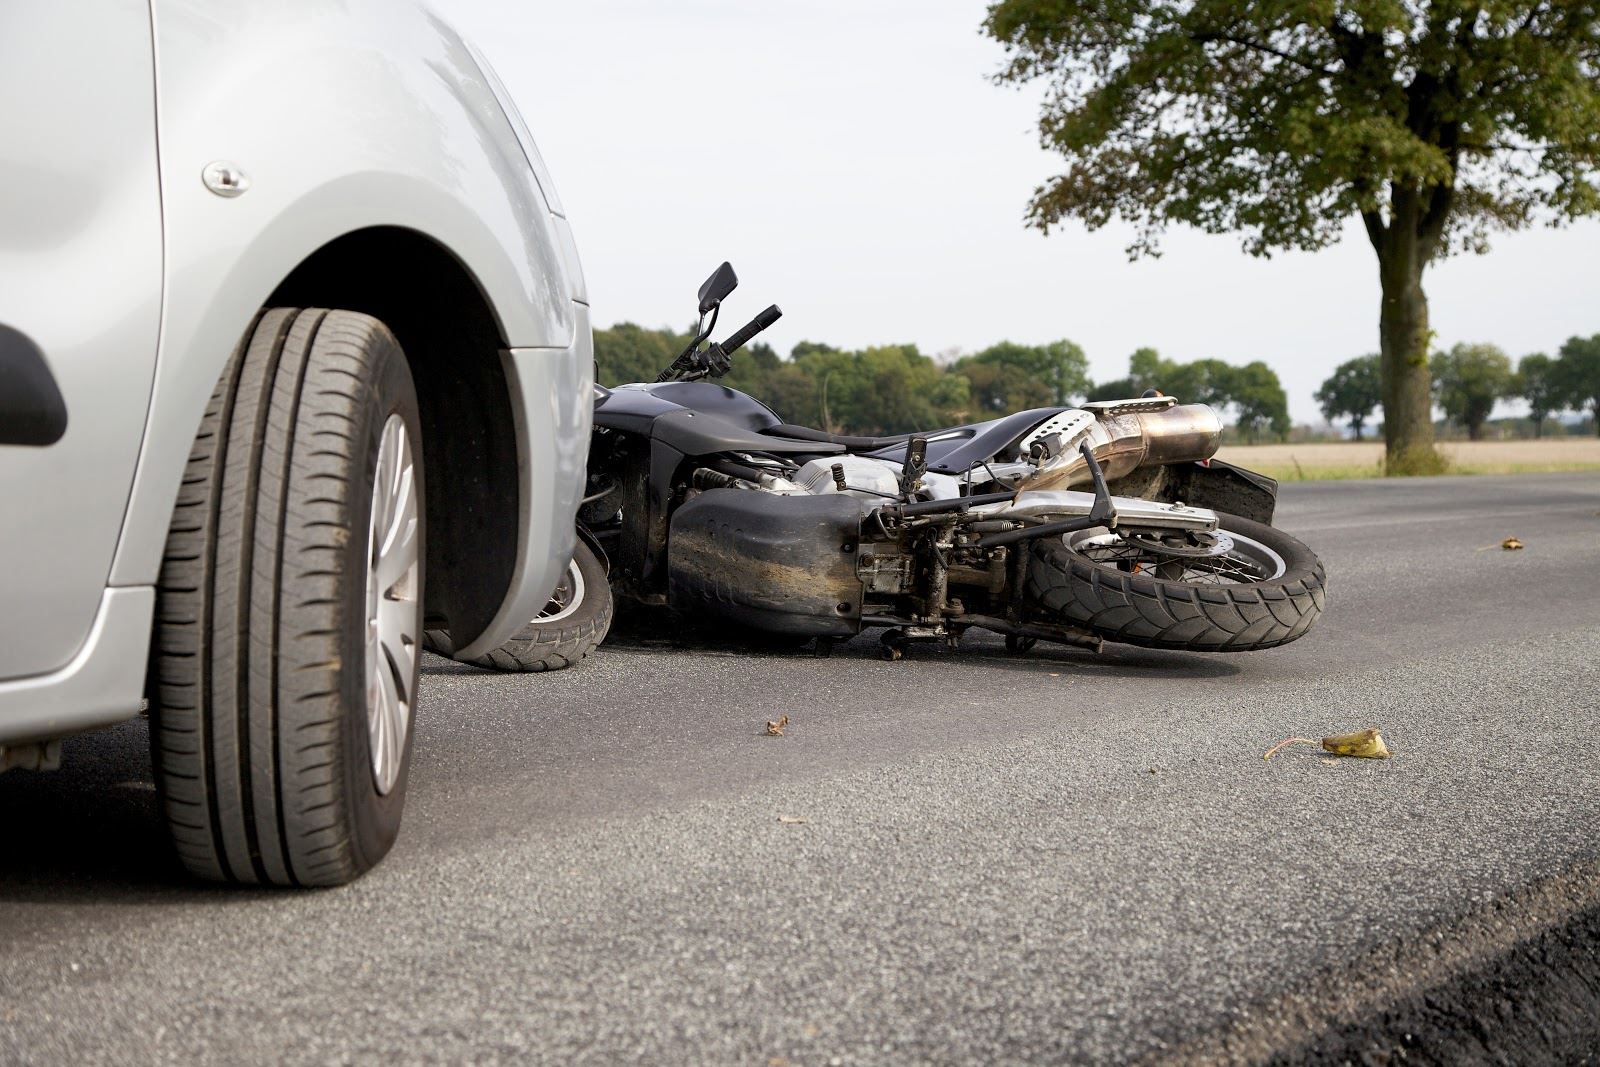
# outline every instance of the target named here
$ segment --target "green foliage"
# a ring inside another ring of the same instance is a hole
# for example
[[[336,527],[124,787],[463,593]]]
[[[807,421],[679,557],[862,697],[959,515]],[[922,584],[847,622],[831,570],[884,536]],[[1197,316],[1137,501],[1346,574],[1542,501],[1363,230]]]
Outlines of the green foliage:
[[[1239,367],[1214,359],[1204,359],[1180,364],[1163,359],[1154,348],[1139,348],[1130,358],[1130,377],[1121,379],[1091,391],[1091,399],[1116,399],[1137,396],[1149,389],[1156,389],[1185,403],[1205,403],[1221,410],[1233,409],[1238,430],[1253,443],[1265,433],[1282,440],[1291,428],[1286,394],[1275,372],[1261,360]]]
[[[1552,413],[1569,406],[1564,387],[1557,372],[1557,364],[1547,354],[1535,353],[1523,357],[1518,363],[1514,391],[1523,397],[1529,405],[1535,436],[1542,436],[1544,420]]]
[[[1600,433],[1600,333],[1587,338],[1571,337],[1561,348],[1556,368],[1556,374],[1566,405],[1580,411],[1588,408],[1595,417],[1597,433]]]
[[[1321,384],[1314,396],[1324,415],[1331,422],[1348,420],[1357,441],[1361,440],[1364,425],[1381,402],[1380,355],[1372,354],[1346,361],[1338,366],[1330,377]]]
[[[1213,233],[1241,231],[1251,253],[1321,248],[1337,240],[1346,218],[1366,214],[1382,225],[1413,207],[1400,201],[1420,195],[1433,240],[1479,248],[1488,226],[1519,228],[1539,216],[1570,218],[1600,210],[1594,170],[1600,163],[1600,8],[1591,0],[1377,0],[1287,0],[1251,4],[1181,0],[1000,0],[990,6],[984,29],[1008,49],[1001,81],[1045,80],[1052,88],[1039,123],[1043,143],[1067,157],[1067,171],[1037,191],[1029,218],[1044,228],[1074,217],[1096,228],[1117,215],[1142,227],[1133,252],[1153,251],[1161,226],[1178,221]]]
[[[1471,440],[1481,440],[1483,426],[1498,399],[1514,395],[1516,383],[1510,360],[1497,346],[1462,343],[1433,356],[1431,368],[1439,405],[1448,417],[1464,426]]]
[[[650,382],[675,358],[691,338],[690,334],[678,334],[668,330],[652,330],[624,321],[608,329],[598,329],[593,331],[597,378],[600,384],[608,386],[636,382]]]
[[[1065,339],[1047,345],[1028,346],[1006,341],[957,361],[952,369],[968,378],[975,407],[981,411],[1014,411],[1032,407],[1065,405],[1086,394],[1090,387],[1087,357],[1078,345]]]
[[[1250,442],[1256,443],[1265,431],[1280,440],[1287,436],[1291,426],[1287,405],[1287,396],[1275,372],[1265,362],[1254,361],[1239,368],[1230,368],[1226,378],[1228,399],[1236,410],[1236,426]]]

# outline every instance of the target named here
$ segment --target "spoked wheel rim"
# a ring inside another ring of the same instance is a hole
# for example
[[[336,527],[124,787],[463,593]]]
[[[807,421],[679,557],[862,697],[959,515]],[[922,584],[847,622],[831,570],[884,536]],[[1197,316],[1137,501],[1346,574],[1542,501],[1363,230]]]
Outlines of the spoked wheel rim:
[[[1068,549],[1091,562],[1123,572],[1192,585],[1250,585],[1274,580],[1285,575],[1288,566],[1283,556],[1265,543],[1236,532],[1219,530],[1201,537],[1189,536],[1165,546],[1159,536],[1137,534],[1127,535],[1099,527],[1065,536]]]
[[[418,509],[413,455],[404,418],[398,412],[389,416],[382,429],[369,519],[368,566],[366,588],[366,659],[367,720],[372,773],[377,793],[387,795],[394,787],[399,776],[412,715],[420,628],[418,605]]]
[[[581,569],[576,559],[569,562],[569,567],[546,606],[536,617],[534,621],[542,623],[558,622],[576,613],[582,606],[585,594],[585,583]]]

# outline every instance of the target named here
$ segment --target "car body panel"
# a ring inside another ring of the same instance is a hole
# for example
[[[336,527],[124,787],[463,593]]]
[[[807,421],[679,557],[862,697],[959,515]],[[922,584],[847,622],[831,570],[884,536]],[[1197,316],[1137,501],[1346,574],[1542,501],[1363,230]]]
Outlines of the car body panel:
[[[89,5],[23,4],[6,8],[0,22],[0,170],[0,322],[26,335],[41,354],[68,414],[64,434],[44,447],[0,445],[0,635],[0,678],[54,671],[72,660],[90,632],[100,608],[127,502],[150,392],[160,324],[162,241],[150,17],[145,0],[95,0]],[[84,34],[85,20],[94,21],[96,32]]]
[[[307,254],[341,235],[377,225],[418,230],[442,244],[464,263],[490,300],[508,348],[568,349],[576,332],[576,315],[559,234],[515,133],[461,37],[424,8],[364,0],[338,5],[292,0],[263,5],[245,0],[156,0],[162,170],[168,249],[168,313],[135,496],[113,571],[113,585],[154,582],[179,475],[213,385],[257,308]],[[200,182],[201,171],[213,160],[231,161],[250,178],[250,191],[229,200],[214,195]],[[421,57],[399,64],[390,55]]]
[[[0,742],[16,737],[53,686],[82,695],[74,678],[99,677],[98,655],[129,663],[122,651],[149,640],[150,620],[107,605],[135,603],[116,589],[152,596],[182,472],[210,395],[231,354],[274,289],[316,250],[341,237],[376,227],[410,229],[445,249],[472,278],[493,314],[503,350],[489,354],[506,376],[518,443],[518,550],[513,579],[479,645],[502,643],[544,604],[568,563],[589,433],[592,348],[585,288],[569,224],[545,199],[550,177],[530,164],[538,149],[523,143],[482,66],[459,34],[419,4],[389,0],[280,0],[268,5],[236,0],[95,0],[146,19],[144,80],[131,86],[115,64],[83,72],[84,81],[104,80],[126,102],[117,131],[133,130],[132,102],[141,102],[149,125],[146,245],[153,247],[154,267],[117,287],[119,329],[148,340],[146,351],[118,351],[115,370],[99,383],[108,415],[74,404],[73,380],[58,367],[72,420],[58,450],[77,432],[93,435],[94,533],[101,541],[94,577],[83,579],[75,639],[57,635],[50,655],[16,652],[0,663]],[[130,677],[101,687],[123,716],[137,713],[143,656]],[[101,164],[120,204],[136,196],[126,147]],[[206,186],[201,173],[217,161],[244,173],[248,188],[225,198]],[[63,4],[80,36],[99,39],[98,18]],[[83,726],[117,718],[98,697]],[[0,531],[32,520],[15,509],[0,513]],[[72,47],[62,41],[33,65],[59,63]],[[57,516],[45,528],[64,540],[78,536]],[[33,328],[48,358],[55,356],[49,329]],[[14,613],[3,629],[9,646],[24,617]],[[60,282],[35,299],[62,303]],[[10,499],[38,497],[36,478]],[[91,143],[96,126],[79,125],[72,134]]]

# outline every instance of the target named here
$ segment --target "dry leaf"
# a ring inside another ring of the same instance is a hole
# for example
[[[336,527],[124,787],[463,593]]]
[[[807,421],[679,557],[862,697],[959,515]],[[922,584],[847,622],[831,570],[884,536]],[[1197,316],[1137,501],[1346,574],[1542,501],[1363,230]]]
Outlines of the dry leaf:
[[[1385,743],[1379,730],[1374,727],[1355,733],[1325,737],[1321,742],[1323,749],[1338,756],[1346,756],[1360,758],[1388,758],[1392,755]]]
[[[767,734],[774,736],[783,736],[785,728],[789,721],[789,717],[785,714],[775,721],[771,720],[767,721],[766,726]]]
[[[1510,551],[1524,549],[1524,544],[1517,538],[1513,536],[1507,538],[1502,542],[1500,547],[1504,550]]]
[[[809,819],[803,816],[791,815],[784,815],[780,814],[776,820],[781,824],[794,825],[809,824]]]

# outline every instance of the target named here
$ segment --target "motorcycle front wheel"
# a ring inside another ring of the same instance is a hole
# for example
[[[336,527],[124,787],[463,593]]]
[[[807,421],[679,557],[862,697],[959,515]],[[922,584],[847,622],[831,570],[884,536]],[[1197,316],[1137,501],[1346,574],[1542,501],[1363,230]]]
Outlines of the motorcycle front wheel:
[[[1308,633],[1325,607],[1324,567],[1308,547],[1276,528],[1218,512],[1219,527],[1215,537],[1174,539],[1098,528],[1033,541],[1026,591],[1032,608],[1058,621],[1088,628],[1108,641],[1153,648],[1213,652],[1253,651],[1286,644]]]
[[[610,628],[614,605],[605,567],[588,544],[579,539],[568,568],[546,608],[504,644],[469,662],[484,668],[509,672],[538,672],[564,669],[578,663],[602,643]],[[447,656],[453,655],[453,643],[448,630],[432,629],[424,631],[424,645],[428,650]]]

